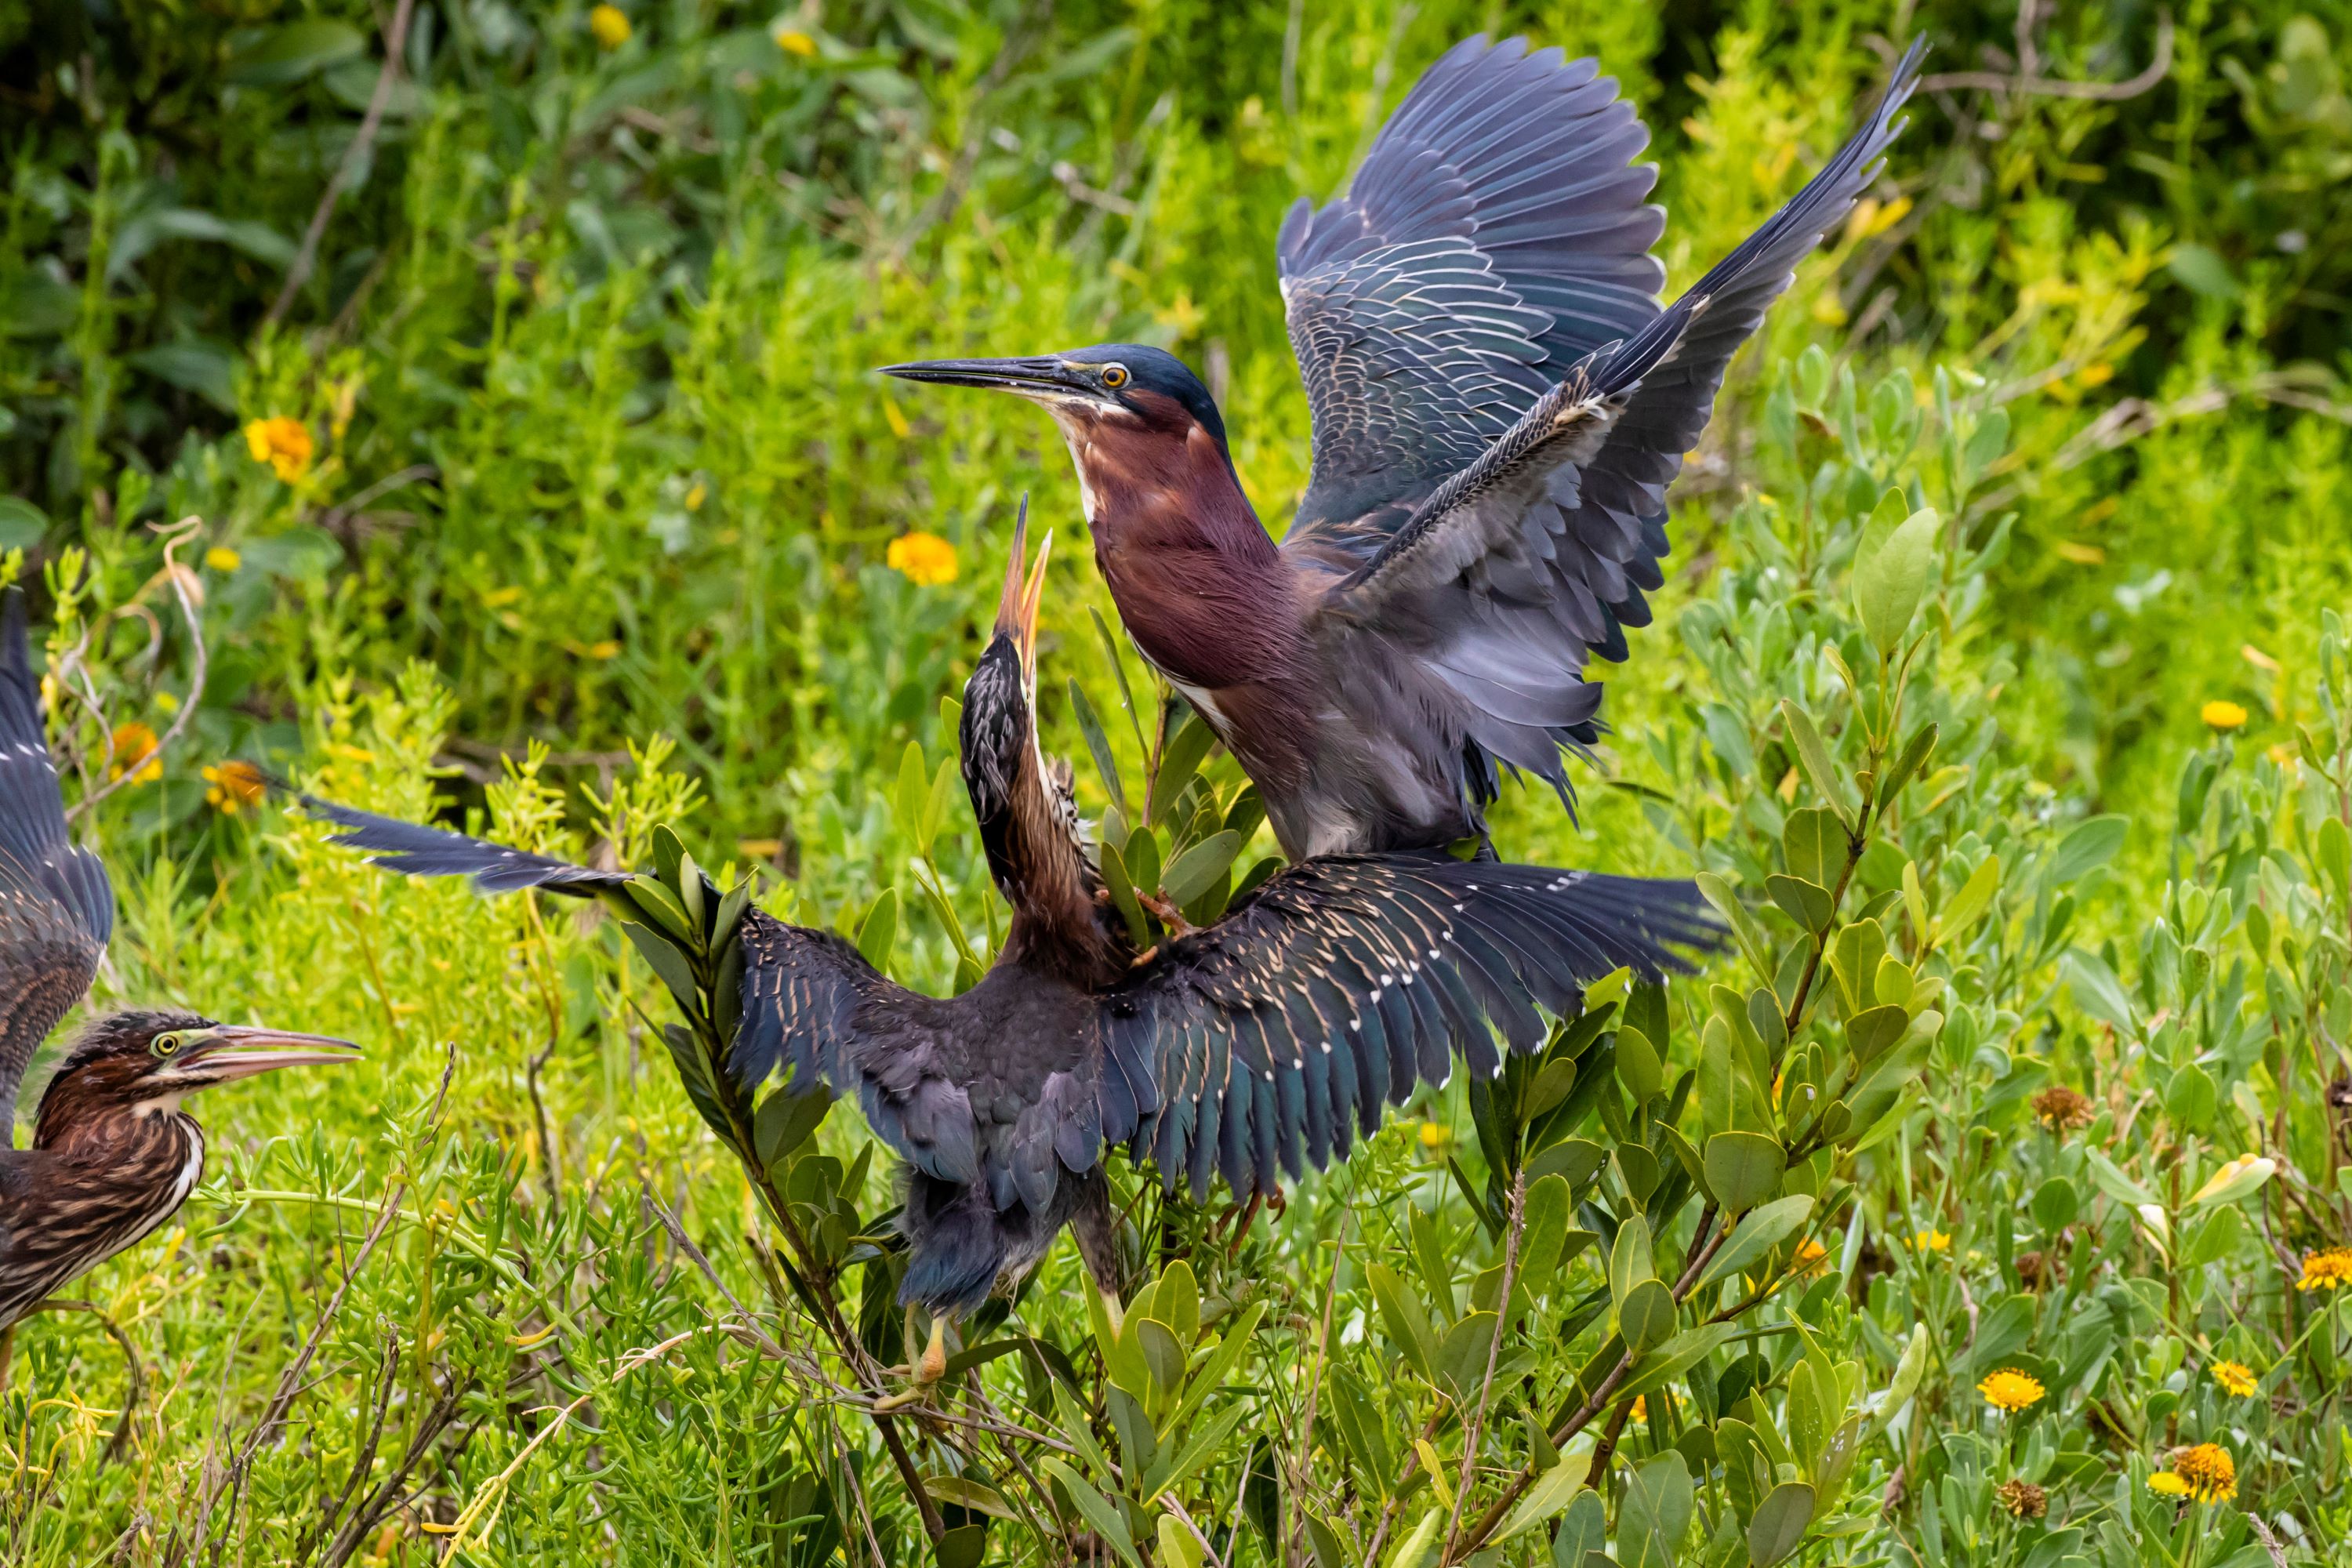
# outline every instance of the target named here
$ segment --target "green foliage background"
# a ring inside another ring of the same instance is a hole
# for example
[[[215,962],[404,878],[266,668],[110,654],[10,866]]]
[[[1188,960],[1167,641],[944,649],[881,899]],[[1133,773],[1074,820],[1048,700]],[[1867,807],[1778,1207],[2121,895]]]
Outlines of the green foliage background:
[[[0,546],[23,547],[54,608],[59,745],[101,784],[110,736],[188,721],[87,824],[123,900],[104,1000],[173,996],[217,1015],[342,1032],[370,1047],[367,1065],[261,1084],[200,1109],[215,1132],[213,1167],[171,1236],[79,1286],[138,1351],[148,1385],[114,1464],[124,1363],[95,1318],[49,1313],[18,1334],[4,1450],[11,1556],[23,1562],[431,1561],[456,1521],[478,1561],[866,1561],[918,1539],[870,1422],[735,1336],[702,1331],[640,1370],[625,1359],[748,1303],[790,1334],[741,1170],[692,1113],[648,1022],[668,1005],[608,927],[440,887],[393,886],[203,771],[231,757],[418,816],[488,804],[499,830],[525,844],[641,861],[650,822],[674,820],[705,864],[764,863],[783,885],[762,902],[855,932],[887,889],[895,973],[945,989],[994,897],[952,803],[936,841],[896,805],[907,760],[928,777],[952,745],[940,711],[985,626],[1015,500],[1062,531],[1042,659],[1109,710],[1116,686],[1086,612],[1110,610],[1083,550],[1075,486],[1050,427],[1003,399],[928,395],[871,374],[877,363],[935,353],[1030,352],[1119,337],[1163,343],[1204,369],[1256,504],[1278,528],[1305,479],[1305,410],[1282,335],[1270,241],[1282,212],[1341,178],[1420,68],[1460,36],[1499,30],[1599,55],[1652,126],[1676,284],[1693,278],[1800,184],[1876,89],[1893,39],[1924,32],[1956,77],[1920,96],[1877,203],[1800,272],[1678,489],[1658,622],[1607,672],[1615,732],[1571,822],[1547,797],[1517,794],[1498,819],[1514,858],[1727,879],[1775,953],[1805,931],[1767,895],[1794,874],[1786,818],[1852,788],[1871,755],[1854,687],[1823,649],[1865,667],[1847,578],[1861,523],[1885,486],[1944,510],[1915,710],[1943,725],[1908,804],[1858,865],[1838,921],[1884,920],[1907,972],[1949,993],[1898,1121],[1823,1172],[1817,1220],[1840,1289],[1797,1288],[1759,1307],[1769,1350],[1749,1411],[1787,1425],[1792,1324],[1844,1375],[1869,1450],[1831,1481],[1809,1455],[1772,1484],[1818,1486],[1808,1562],[2270,1560],[2236,1506],[2174,1527],[2145,1479],[2176,1443],[2213,1440],[2290,1562],[2339,1561],[2347,1440],[2336,1295],[2295,1290],[2293,1259],[2352,1239],[2342,1123],[2326,1087],[2347,1070],[2341,740],[2320,688],[2323,616],[2352,583],[2345,299],[2352,291],[2352,25],[2287,5],[1254,4],[625,6],[631,37],[606,47],[584,6],[431,0],[415,7],[379,127],[352,153],[383,67],[390,6],[0,5]],[[1492,1153],[1454,1094],[1278,1216],[1164,1216],[1216,1314],[1263,1306],[1254,1358],[1221,1390],[1236,1424],[1182,1494],[1227,1563],[1404,1538],[1439,1485],[1394,1477],[1303,1419],[1336,1356],[1401,1464],[1421,1432],[1460,1463],[1463,1401],[1397,1373],[1370,1266],[1418,1282],[1424,1310],[1468,1321],[1455,1294],[1503,1254],[1473,1207]],[[1740,1512],[1716,1433],[1732,1404],[1695,1386],[1622,1439],[1633,1466],[1685,1465],[1685,1534],[1663,1470],[1621,1468],[1604,1490],[1618,1561],[1744,1561]],[[990,1532],[991,1561],[1057,1562],[1087,1533],[1070,1487],[987,1459],[1024,1503]],[[2283,1170],[2201,1264],[2189,1199],[2222,1158],[2262,1152]],[[1571,1304],[1602,1279],[1597,1251],[1524,1328],[1548,1392],[1590,1354]],[[1071,1259],[1057,1254],[1015,1314],[1022,1330],[1085,1361],[1091,1331]],[[1011,1419],[1068,1430],[1035,1357],[1011,1356],[973,1375]],[[888,1207],[846,1110],[822,1134],[853,1221]],[[2024,1423],[1987,1413],[1989,1344],[2043,1369],[2051,1397]],[[249,453],[242,426],[278,416],[302,422],[316,453],[289,482]],[[884,564],[888,541],[913,528],[956,545],[953,582],[921,585]],[[1703,1060],[1708,984],[1677,986],[1667,1080]],[[2053,1081],[2087,1092],[2100,1118],[2063,1140],[2037,1131],[2028,1098]],[[1878,1407],[1915,1321],[1933,1356],[1910,1415]],[[1783,698],[1813,715],[1843,782],[1800,767]],[[322,192],[342,168],[315,268],[273,314]],[[1488,1492],[1542,1445],[1497,1410]],[[1927,934],[1999,857],[1967,943]],[[2046,1521],[2013,1521],[1991,1490],[2014,1476],[2050,1490]],[[2265,1378],[2262,1397],[2232,1402],[2205,1369],[2233,1357]],[[201,518],[175,578],[152,524]],[[1727,957],[1707,978],[1735,996],[1773,968]],[[202,596],[200,696],[176,584]],[[1085,753],[1066,703],[1045,703],[1049,742]],[[1608,1173],[1591,1196],[1615,1236],[1630,1199]],[[1549,1520],[1502,1559],[1570,1550]],[[2251,716],[2216,739],[2199,720],[2221,699]]]

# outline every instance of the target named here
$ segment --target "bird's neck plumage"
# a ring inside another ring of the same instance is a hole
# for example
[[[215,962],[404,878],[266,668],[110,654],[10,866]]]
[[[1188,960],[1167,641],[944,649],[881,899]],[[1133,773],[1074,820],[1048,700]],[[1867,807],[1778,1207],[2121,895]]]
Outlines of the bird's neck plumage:
[[[1112,983],[1124,973],[1129,956],[1122,931],[1097,895],[1102,886],[1076,836],[1075,821],[1066,816],[1042,773],[1047,764],[1032,748],[1016,772],[1003,808],[982,817],[980,826],[992,870],[1013,913],[999,962],[1039,968],[1089,991]]]
[[[1097,563],[1138,649],[1180,689],[1271,800],[1302,786],[1315,755],[1318,710],[1308,612],[1313,592],[1260,525],[1221,443],[1196,424],[1175,433],[1108,419],[1064,426],[1082,479]]]
[[[1080,480],[1097,561],[1130,634],[1146,658],[1181,685],[1210,689],[1278,679],[1296,664],[1303,643],[1301,619],[1286,563],[1257,520],[1221,443],[1196,424],[1178,433],[1112,417],[1065,423]]]
[[[63,1105],[52,1106],[61,1085],[53,1085],[44,1102],[32,1150],[0,1157],[30,1163],[28,1193],[8,1237],[0,1268],[0,1326],[12,1322],[39,1299],[155,1231],[176,1212],[200,1178],[206,1151],[202,1130],[193,1118],[173,1107],[140,1110],[86,1103],[69,1091]]]

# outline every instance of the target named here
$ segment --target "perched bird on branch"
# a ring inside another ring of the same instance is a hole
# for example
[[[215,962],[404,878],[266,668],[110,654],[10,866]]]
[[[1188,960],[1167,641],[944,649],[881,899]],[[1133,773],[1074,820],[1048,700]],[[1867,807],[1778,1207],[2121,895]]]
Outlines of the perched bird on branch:
[[[58,776],[47,749],[37,682],[30,668],[23,595],[11,588],[0,611],[0,1125],[9,1129],[8,1147],[0,1151],[0,1331],[6,1331],[56,1289],[150,1235],[179,1208],[202,1174],[205,1148],[202,1127],[182,1107],[188,1095],[278,1068],[348,1061],[357,1049],[341,1039],[222,1024],[180,1008],[101,1014],[82,1027],[42,1095],[30,1149],[13,1148],[15,1110],[21,1081],[37,1046],[89,988],[112,929],[115,901],[104,866],[68,837]]]
[[[897,984],[835,933],[782,923],[691,873],[685,900],[648,890],[646,874],[601,872],[306,797],[306,808],[348,829],[338,838],[406,875],[467,875],[486,892],[533,888],[604,899],[666,977],[690,1017],[709,1021],[726,1092],[748,1100],[782,1068],[795,1089],[819,1083],[856,1099],[875,1133],[908,1163],[904,1300],[943,1313],[969,1311],[1034,1265],[1066,1222],[1097,1280],[1117,1287],[1102,1167],[1106,1146],[1121,1143],[1202,1197],[1218,1174],[1241,1200],[1342,1156],[1421,1084],[1444,1082],[1458,1057],[1481,1074],[1500,1072],[1497,1029],[1512,1049],[1533,1050],[1545,1037],[1538,1009],[1575,1014],[1585,984],[1623,966],[1650,980],[1690,967],[1675,950],[1717,940],[1691,885],[1458,860],[1440,850],[1310,860],[1276,872],[1212,925],[1135,954],[1086,849],[1066,767],[1042,756],[1034,727],[1035,632],[1043,557],[1024,585],[1019,532],[994,632],[966,687],[961,735],[963,773],[993,876],[1014,914],[992,968],[961,995],[935,999]],[[666,900],[700,910],[683,925],[662,917]]]
[[[1437,846],[1482,833],[1503,765],[1528,771],[1570,796],[1560,752],[1595,742],[1601,688],[1583,680],[1588,658],[1625,658],[1624,626],[1646,626],[1667,548],[1665,489],[1706,424],[1727,364],[1811,251],[1874,178],[1922,54],[1915,45],[1864,127],[1792,200],[1669,306],[1652,247],[1664,228],[1639,117],[1592,62],[1474,37],[1430,68],[1376,139],[1347,195],[1317,210],[1302,197],[1284,222],[1277,244],[1283,300],[1313,419],[1312,481],[1282,543],[1270,540],[1236,479],[1219,409],[1193,373],[1164,350],[1122,342],[1027,358],[940,360],[886,367],[896,377],[1003,390],[1043,405],[1062,429],[1076,465],[1099,566],[1136,646],[1189,700],[1256,783],[1282,847],[1292,858]]]

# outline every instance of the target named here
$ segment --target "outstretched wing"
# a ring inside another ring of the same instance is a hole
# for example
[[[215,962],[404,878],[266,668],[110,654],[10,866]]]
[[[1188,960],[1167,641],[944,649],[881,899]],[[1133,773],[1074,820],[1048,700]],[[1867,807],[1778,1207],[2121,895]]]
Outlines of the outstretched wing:
[[[1424,73],[1379,135],[1345,195],[1317,210],[1303,198],[1287,214],[1277,244],[1286,319],[1313,416],[1313,479],[1294,528],[1341,535],[1380,503],[1417,495],[1493,444],[1577,359],[1654,317],[1664,269],[1648,252],[1663,229],[1663,210],[1645,202],[1656,170],[1632,163],[1649,141],[1636,112],[1591,59],[1566,61],[1557,48],[1530,53],[1521,38],[1493,45],[1480,36],[1459,44]]]
[[[478,891],[491,894],[539,888],[585,898],[629,882],[630,874],[593,870],[478,838],[355,809],[305,794],[298,797],[305,811],[346,829],[329,841],[371,853],[373,863],[407,876],[463,876],[471,879]]]
[[[1348,526],[1296,527],[1285,545],[1349,569],[1328,610],[1335,626],[1367,629],[1390,645],[1406,647],[1456,695],[1459,727],[1482,750],[1566,790],[1559,747],[1591,742],[1600,691],[1581,682],[1588,658],[1624,658],[1623,626],[1648,623],[1645,592],[1662,586],[1666,487],[1707,421],[1727,363],[1791,279],[1793,267],[1847,212],[1878,170],[1880,154],[1901,128],[1896,113],[1910,92],[1920,52],[1915,46],[1866,124],[1798,195],[1669,308],[1556,376],[1560,382],[1489,446],[1419,499],[1391,500]]]
[[[838,1093],[856,1096],[877,1135],[906,1160],[941,1180],[972,1182],[982,1166],[971,1110],[962,1088],[950,1080],[940,1003],[898,985],[876,970],[850,943],[832,933],[787,925],[756,909],[745,909],[741,927],[740,1024],[727,1050],[726,1069],[741,1092],[753,1092],[782,1065],[792,1067],[796,1086],[821,1081]],[[370,813],[305,795],[304,809],[345,829],[331,841],[372,853],[377,865],[408,876],[465,876],[486,894],[537,888],[583,897],[618,892],[634,879],[629,873],[594,870],[474,837]],[[667,931],[640,918],[627,929],[673,986],[694,970],[693,958]],[[649,949],[656,944],[677,949],[685,963],[662,963]],[[719,1014],[709,995],[680,998],[707,1016]]]
[[[86,994],[113,927],[114,898],[104,867],[95,854],[73,845],[68,832],[58,776],[47,743],[37,680],[31,670],[24,595],[11,587],[0,610],[0,1133],[12,1145],[15,1110],[21,1081],[35,1050],[55,1025]]]
[[[1197,1196],[1219,1173],[1237,1195],[1272,1190],[1281,1172],[1324,1165],[1378,1128],[1385,1106],[1404,1101],[1420,1083],[1443,1084],[1457,1056],[1481,1075],[1500,1073],[1496,1030],[1515,1052],[1536,1049],[1547,1032],[1538,1011],[1575,1013],[1585,984],[1623,965],[1648,980],[1691,967],[1675,948],[1715,946],[1720,935],[1691,885],[1472,860],[1435,852],[1307,859],[1279,872],[1218,925],[1177,941],[1103,1004],[1109,1056],[1157,1063],[1158,1105],[1142,1118],[1132,1143],[1157,1162],[1169,1186],[1187,1178]]]

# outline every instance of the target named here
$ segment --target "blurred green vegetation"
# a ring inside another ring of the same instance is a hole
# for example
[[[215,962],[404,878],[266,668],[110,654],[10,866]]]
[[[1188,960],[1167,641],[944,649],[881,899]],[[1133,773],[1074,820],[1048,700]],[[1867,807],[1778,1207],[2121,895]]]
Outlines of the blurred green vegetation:
[[[800,919],[856,929],[896,889],[894,970],[945,987],[957,949],[926,884],[971,933],[997,929],[960,805],[935,843],[892,807],[910,743],[934,769],[950,753],[940,699],[968,669],[1023,492],[1040,522],[1079,523],[1058,440],[1002,400],[921,396],[870,373],[922,354],[1032,352],[1111,338],[1162,342],[1204,372],[1226,412],[1244,485],[1277,530],[1307,476],[1304,404],[1281,331],[1272,237],[1299,193],[1328,194],[1420,68],[1477,29],[1598,54],[1652,125],[1678,285],[1753,225],[1833,146],[1882,77],[1894,39],[1926,34],[1931,75],[1876,198],[1799,274],[1676,491],[1674,573],[1632,660],[1607,673],[1615,735],[1570,822],[1547,796],[1514,793],[1498,819],[1513,858],[1727,878],[1784,942],[1763,878],[1785,873],[1784,807],[1815,787],[1773,715],[1811,704],[1851,768],[1858,732],[1820,649],[1861,647],[1842,607],[1857,472],[1949,510],[1932,676],[1948,707],[1943,799],[1907,811],[1855,896],[1958,900],[1989,853],[2019,876],[1965,952],[1909,954],[1957,998],[1900,1136],[1839,1173],[1857,1184],[1827,1266],[1855,1283],[1807,1321],[1882,1392],[1915,1321],[1938,1336],[1919,1411],[1842,1483],[1853,1529],[1807,1561],[2179,1562],[2146,1473],[2207,1431],[2237,1455],[2291,1562],[2327,1561],[2345,1519],[2342,1352],[2271,1255],[2352,1240],[2324,1091],[2346,1037],[2343,898],[2297,726],[2330,727],[2318,678],[2324,610],[2352,602],[2352,20],[2288,0],[2103,6],[675,0],[593,27],[589,6],[428,0],[413,5],[0,2],[0,548],[24,548],[52,641],[58,743],[94,788],[168,733],[93,814],[124,903],[104,994],[334,1030],[369,1044],[367,1066],[198,1108],[218,1132],[205,1193],[88,1291],[148,1362],[131,1460],[100,1469],[122,1363],[93,1321],[37,1318],[21,1336],[2,1454],[13,1558],[421,1562],[470,1502],[493,1510],[480,1561],[866,1561],[845,1535],[905,1553],[870,1426],[719,1333],[629,1374],[641,1394],[608,1396],[625,1355],[728,1309],[657,1204],[745,1299],[763,1298],[750,1194],[643,1037],[657,986],[557,910],[386,883],[238,793],[237,758],[420,816],[484,806],[508,837],[633,860],[667,816],[707,864],[761,863]],[[1202,1290],[1268,1301],[1266,1386],[1295,1391],[1331,1290],[1392,1446],[1424,1421],[1458,1463],[1443,1396],[1395,1382],[1350,1226],[1436,1299],[1408,1207],[1458,1252],[1464,1287],[1497,1262],[1442,1152],[1467,1106],[1438,1098],[1279,1221],[1232,1222],[1194,1252]],[[1292,1452],[1301,1410],[1271,1394],[1205,1476],[1226,1561],[1268,1562],[1251,1497],[1380,1490]],[[1116,686],[1087,612],[1110,612],[1084,550],[1058,551],[1045,614],[1048,744],[1080,759],[1073,677],[1108,714]],[[2266,1186],[2224,1267],[2176,1269],[2139,1192],[2178,1222],[2218,1157],[2268,1152],[2302,1175]],[[1969,1388],[1985,1323],[2048,1363],[2049,1418],[2029,1433],[1989,1419]],[[1932,444],[1938,370],[1971,431],[2001,426],[1966,482],[1892,440],[1908,398]],[[391,1215],[306,1375],[287,1385],[290,1426],[257,1425],[379,1213]],[[1991,1500],[2029,1469],[2084,1535],[2047,1552]],[[2053,1081],[2093,1091],[2094,1184],[2083,1149],[2036,1131],[2026,1097]],[[1089,1331],[1066,1258],[1019,1310],[1076,1352]],[[2109,1271],[2075,1295],[2038,1294],[2018,1255],[2070,1247]],[[2202,1372],[2210,1353],[2250,1360],[2282,1404],[2223,1406]],[[954,548],[955,574],[918,583],[887,562],[911,531]],[[861,1185],[842,1200],[870,1215],[888,1206],[837,1111],[824,1136]],[[1645,1465],[1678,1448],[1683,1418],[1660,1412],[1626,1439]],[[1679,988],[1674,1065],[1696,1060],[1702,986]],[[2265,1561],[2242,1523],[2210,1534],[2203,1563]],[[520,1458],[550,1412],[588,1394],[578,1429]],[[1003,1561],[1058,1561],[1025,1523],[998,1529]],[[989,1374],[996,1397],[1045,1399],[1015,1357]],[[2074,1186],[2085,1220],[2043,1210],[2046,1183]],[[395,1476],[365,1539],[336,1539]],[[2243,728],[2217,738],[2200,711],[2242,706]],[[201,602],[203,684],[180,595]]]

